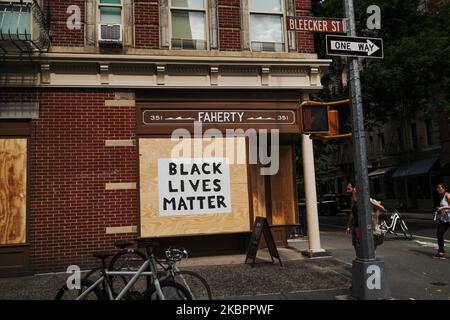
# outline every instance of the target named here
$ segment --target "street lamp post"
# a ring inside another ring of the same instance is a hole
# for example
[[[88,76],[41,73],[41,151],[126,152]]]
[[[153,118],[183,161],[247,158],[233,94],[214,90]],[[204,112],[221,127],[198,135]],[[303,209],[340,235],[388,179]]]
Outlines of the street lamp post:
[[[360,232],[360,255],[353,260],[352,269],[352,296],[359,299],[384,299],[389,298],[389,290],[384,267],[384,262],[379,260],[375,259],[372,226],[371,210],[367,164],[367,158],[362,100],[359,67],[357,57],[349,57],[350,94],[352,110],[353,140],[354,148],[355,170],[357,197],[358,221]],[[347,29],[347,35],[351,37],[356,37],[353,0],[344,0],[346,17],[348,22]]]

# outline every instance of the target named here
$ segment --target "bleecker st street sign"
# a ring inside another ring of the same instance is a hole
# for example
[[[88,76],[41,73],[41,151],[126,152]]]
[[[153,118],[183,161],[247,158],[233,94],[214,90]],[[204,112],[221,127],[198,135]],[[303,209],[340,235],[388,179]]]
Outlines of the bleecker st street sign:
[[[384,55],[383,54],[383,42],[381,38],[348,37],[344,36],[330,35],[326,35],[327,51],[327,55],[344,56],[352,56],[370,58],[377,58],[382,59]]]
[[[304,17],[289,16],[287,19],[287,31],[301,31],[314,32],[337,33],[346,33],[344,19],[319,18],[313,17]]]

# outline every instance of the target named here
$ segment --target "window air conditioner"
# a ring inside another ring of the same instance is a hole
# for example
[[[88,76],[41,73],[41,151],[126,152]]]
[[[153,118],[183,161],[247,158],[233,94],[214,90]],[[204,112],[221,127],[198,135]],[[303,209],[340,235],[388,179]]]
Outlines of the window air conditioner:
[[[99,42],[104,43],[122,43],[122,35],[123,33],[121,24],[99,24],[98,27],[98,32]]]

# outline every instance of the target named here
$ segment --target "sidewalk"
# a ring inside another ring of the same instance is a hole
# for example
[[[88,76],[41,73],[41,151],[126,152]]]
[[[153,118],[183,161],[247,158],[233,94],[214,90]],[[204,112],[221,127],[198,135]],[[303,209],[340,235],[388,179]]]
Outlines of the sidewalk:
[[[302,256],[298,249],[291,247],[278,249],[283,266],[281,266],[276,258],[273,264],[266,249],[259,250],[255,266],[251,267],[251,261],[244,265],[245,255],[191,258],[181,264],[180,269],[184,268],[198,272],[207,280],[211,287],[213,298],[226,300],[230,299],[293,300],[305,299],[326,300],[338,299],[343,296],[348,296],[351,280],[347,265],[333,258],[309,259]],[[48,274],[14,278],[0,278],[0,299],[23,299],[42,300],[53,299],[59,287],[65,283],[68,275],[64,273]]]

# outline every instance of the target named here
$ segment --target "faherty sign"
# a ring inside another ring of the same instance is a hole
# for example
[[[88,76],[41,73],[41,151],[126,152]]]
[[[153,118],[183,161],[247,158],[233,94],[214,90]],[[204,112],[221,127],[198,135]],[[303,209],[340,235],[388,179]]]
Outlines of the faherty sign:
[[[230,176],[229,163],[227,158],[185,158],[165,159],[158,159],[159,212],[160,216],[186,215],[193,214],[230,213],[231,209],[230,182]]]
[[[303,31],[312,32],[335,33],[346,33],[345,20],[343,19],[319,18],[311,17],[304,17],[288,16],[287,19],[287,27],[288,31]]]
[[[200,122],[206,124],[228,124],[269,125],[273,124],[282,125],[292,125],[296,123],[295,111],[289,110],[195,110],[162,110],[151,109],[143,111],[143,125],[168,124],[192,124],[195,122]]]

